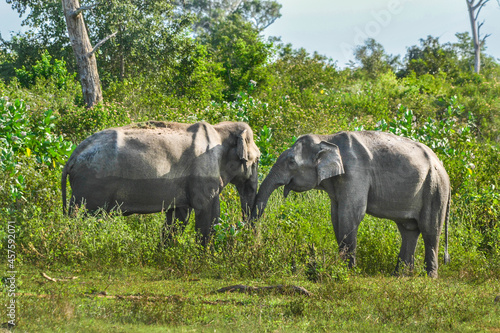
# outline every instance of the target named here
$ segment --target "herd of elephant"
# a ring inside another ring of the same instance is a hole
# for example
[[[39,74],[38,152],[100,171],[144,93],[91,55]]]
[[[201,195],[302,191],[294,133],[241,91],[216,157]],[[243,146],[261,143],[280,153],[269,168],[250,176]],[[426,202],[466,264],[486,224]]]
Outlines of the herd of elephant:
[[[66,214],[66,184],[68,174],[72,190],[69,212],[82,205],[89,211],[119,209],[124,215],[166,212],[165,232],[176,226],[182,229],[189,219],[191,211],[195,212],[195,226],[204,244],[209,240],[213,225],[220,216],[219,194],[228,183],[234,184],[239,194],[244,218],[252,222],[261,217],[272,192],[283,185],[285,198],[290,191],[300,192],[317,189],[327,192],[331,202],[331,219],[341,255],[350,266],[354,266],[358,228],[365,214],[393,220],[401,233],[402,241],[395,273],[401,271],[402,266],[412,267],[418,238],[421,233],[425,248],[425,266],[428,276],[437,278],[439,238],[444,224],[446,236],[444,262],[448,262],[448,220],[450,204],[450,183],[446,170],[433,151],[423,144],[388,133],[372,131],[340,132],[330,135],[302,135],[292,146],[281,154],[258,190],[258,168],[260,152],[254,141],[253,132],[248,124],[241,122],[224,122],[214,125],[203,122],[189,124],[169,122],[150,121],[101,131],[85,139],[73,152],[62,172],[62,188],[63,210]]]

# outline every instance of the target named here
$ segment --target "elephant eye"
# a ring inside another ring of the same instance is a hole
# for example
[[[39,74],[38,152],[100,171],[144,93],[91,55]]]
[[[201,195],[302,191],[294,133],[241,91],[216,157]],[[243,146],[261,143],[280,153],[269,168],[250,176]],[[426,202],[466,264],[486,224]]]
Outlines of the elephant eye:
[[[288,159],[288,163],[289,167],[293,168],[297,167],[297,162],[295,160],[294,156],[290,156]]]

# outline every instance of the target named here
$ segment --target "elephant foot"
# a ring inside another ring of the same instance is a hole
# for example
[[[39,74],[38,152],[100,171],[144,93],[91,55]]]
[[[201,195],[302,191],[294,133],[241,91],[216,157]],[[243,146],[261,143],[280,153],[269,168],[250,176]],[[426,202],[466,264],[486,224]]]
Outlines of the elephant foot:
[[[414,275],[414,266],[413,262],[406,262],[403,260],[399,259],[395,269],[391,276],[395,276],[400,277],[410,276]]]
[[[438,274],[437,270],[435,271],[431,271],[427,272],[427,276],[430,278],[438,278]]]

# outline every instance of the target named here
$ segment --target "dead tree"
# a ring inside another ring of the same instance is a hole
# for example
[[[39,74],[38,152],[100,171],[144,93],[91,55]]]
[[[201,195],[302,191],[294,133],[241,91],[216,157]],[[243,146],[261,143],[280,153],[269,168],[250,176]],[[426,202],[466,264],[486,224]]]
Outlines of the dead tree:
[[[471,25],[475,56],[474,57],[474,69],[475,73],[479,73],[481,65],[481,49],[485,42],[486,38],[490,36],[490,34],[486,34],[483,38],[481,38],[480,31],[481,26],[484,24],[484,21],[480,23],[478,21],[478,17],[481,10],[490,0],[466,0],[468,8],[469,16]]]
[[[95,55],[96,50],[105,42],[117,33],[108,36],[99,42],[93,48],[90,42],[82,13],[84,11],[92,8],[96,5],[80,7],[79,0],[62,0],[62,6],[65,17],[70,40],[76,59],[77,66],[82,89],[83,97],[88,108],[89,108],[102,101],[102,93]]]

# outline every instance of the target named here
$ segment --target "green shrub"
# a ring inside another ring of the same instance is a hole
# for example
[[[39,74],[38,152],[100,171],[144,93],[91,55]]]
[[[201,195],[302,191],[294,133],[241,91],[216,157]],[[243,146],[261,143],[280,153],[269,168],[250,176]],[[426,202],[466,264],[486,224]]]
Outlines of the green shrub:
[[[26,178],[26,173],[29,168],[24,168],[26,162],[33,159],[39,164],[54,169],[58,168],[65,163],[75,146],[70,142],[65,140],[63,136],[54,134],[55,117],[50,109],[46,111],[43,118],[37,123],[30,119],[28,113],[29,109],[23,101],[17,100],[11,103],[5,98],[0,98],[0,140],[2,144],[0,150],[0,167],[3,177],[4,189],[8,188],[10,192],[6,207],[18,202],[22,199],[26,201],[25,194],[32,179]]]
[[[70,142],[66,141],[62,135],[56,135],[54,132],[56,118],[51,110],[46,111],[43,118],[37,123],[33,123],[27,114],[29,109],[23,101],[17,100],[10,104],[6,98],[0,98],[0,112],[3,116],[0,119],[0,139],[2,142],[2,157],[1,164],[4,169],[12,169],[9,165],[15,164],[15,156],[22,154],[29,156],[33,154],[39,163],[50,165],[54,167],[63,164],[75,146]]]
[[[129,110],[121,103],[115,102],[113,103],[108,103],[98,104],[91,108],[79,107],[73,107],[60,111],[61,115],[58,122],[57,127],[59,130],[69,136],[73,142],[80,142],[87,137],[101,130],[112,127],[123,126],[131,123],[132,121]]]
[[[55,59],[54,62],[46,49],[41,56],[41,60],[37,61],[30,69],[26,69],[24,66],[20,69],[16,69],[16,76],[23,87],[28,88],[36,84],[38,80],[53,81],[58,89],[66,89],[70,86],[74,85],[76,75],[68,73],[65,61]]]

